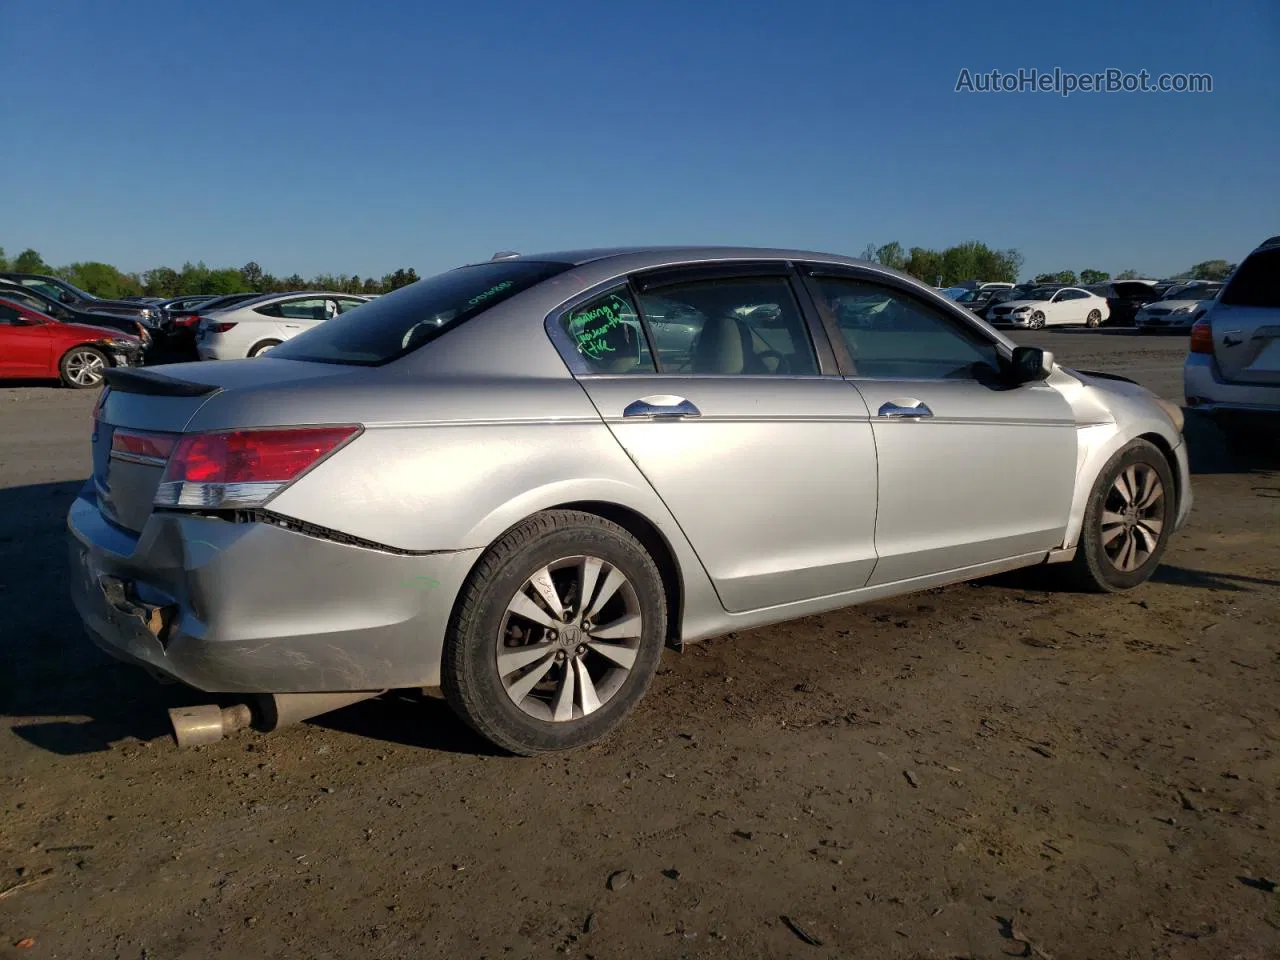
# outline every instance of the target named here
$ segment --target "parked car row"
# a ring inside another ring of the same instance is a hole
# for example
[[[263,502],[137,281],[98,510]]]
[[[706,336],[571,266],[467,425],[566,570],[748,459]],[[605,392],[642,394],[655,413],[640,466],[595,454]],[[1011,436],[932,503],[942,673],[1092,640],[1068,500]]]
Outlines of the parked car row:
[[[1188,331],[1205,312],[1222,288],[1222,283],[1201,280],[1179,281],[1125,280],[1086,285],[982,283],[972,281],[960,286],[938,289],[941,293],[993,324],[1035,329],[1056,325],[1112,326],[1136,326],[1141,333],[1160,331]]]

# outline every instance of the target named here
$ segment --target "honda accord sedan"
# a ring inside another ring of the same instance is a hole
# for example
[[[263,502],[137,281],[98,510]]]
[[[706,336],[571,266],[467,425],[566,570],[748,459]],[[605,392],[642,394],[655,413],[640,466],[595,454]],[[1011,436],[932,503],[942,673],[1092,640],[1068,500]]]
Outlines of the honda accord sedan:
[[[110,653],[208,693],[238,694],[293,718],[396,688],[441,688],[457,714],[492,743],[521,755],[578,747],[608,735],[641,700],[665,647],[1022,567],[1044,565],[1085,590],[1120,591],[1147,581],[1193,502],[1180,409],[1124,378],[1065,369],[1039,348],[1019,347],[959,305],[902,273],[838,255],[753,248],[636,248],[503,256],[431,276],[302,332],[259,358],[114,371],[94,414],[93,475],[69,510],[74,603],[91,636]],[[218,731],[245,726],[252,707],[209,708]]]

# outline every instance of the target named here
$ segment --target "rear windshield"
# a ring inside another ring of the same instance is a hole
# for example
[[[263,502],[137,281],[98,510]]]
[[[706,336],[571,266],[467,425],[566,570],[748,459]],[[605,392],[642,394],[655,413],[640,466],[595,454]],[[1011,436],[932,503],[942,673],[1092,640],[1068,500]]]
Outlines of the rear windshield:
[[[1280,249],[1255,252],[1247,257],[1230,280],[1219,298],[1219,302],[1223,305],[1280,308]]]
[[[271,357],[304,361],[373,366],[383,364],[410,353],[448,330],[542,281],[570,269],[571,265],[566,263],[510,260],[465,266],[415,282],[319,324],[272,350]]]

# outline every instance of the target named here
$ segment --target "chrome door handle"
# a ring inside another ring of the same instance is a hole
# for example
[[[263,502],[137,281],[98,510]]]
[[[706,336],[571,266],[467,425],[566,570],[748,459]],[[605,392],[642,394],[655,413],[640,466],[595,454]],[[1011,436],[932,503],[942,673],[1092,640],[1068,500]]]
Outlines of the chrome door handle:
[[[683,418],[700,416],[700,410],[685,398],[673,396],[653,396],[636,400],[626,406],[623,412],[624,418]]]
[[[921,402],[916,401],[910,404],[900,404],[894,401],[884,403],[879,409],[878,416],[888,418],[926,418],[934,416],[928,406]]]

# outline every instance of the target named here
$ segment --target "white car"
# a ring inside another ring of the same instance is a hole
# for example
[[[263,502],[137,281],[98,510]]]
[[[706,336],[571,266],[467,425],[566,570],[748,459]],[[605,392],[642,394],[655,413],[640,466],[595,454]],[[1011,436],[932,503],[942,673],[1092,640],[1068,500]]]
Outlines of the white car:
[[[359,295],[319,291],[302,291],[283,294],[270,294],[241,302],[223,310],[201,315],[196,332],[196,346],[200,360],[242,359],[259,356],[296,335],[326,320],[365,304],[369,298]]]
[[[1066,325],[1101,326],[1111,313],[1106,299],[1081,288],[1045,286],[1032,289],[1018,299],[1001,302],[990,308],[986,319],[994,325],[1009,325],[1031,329],[1039,329],[1047,326]]]
[[[1158,330],[1174,330],[1189,331],[1195,322],[1203,316],[1222,289],[1221,283],[1203,281],[1179,285],[1169,289],[1161,299],[1144,304],[1135,314],[1135,323],[1141,333]]]

